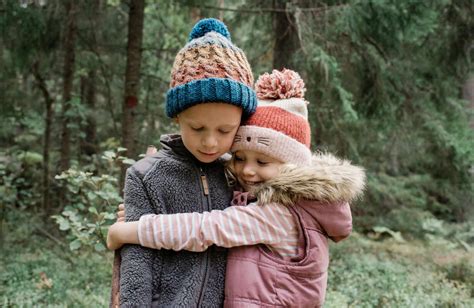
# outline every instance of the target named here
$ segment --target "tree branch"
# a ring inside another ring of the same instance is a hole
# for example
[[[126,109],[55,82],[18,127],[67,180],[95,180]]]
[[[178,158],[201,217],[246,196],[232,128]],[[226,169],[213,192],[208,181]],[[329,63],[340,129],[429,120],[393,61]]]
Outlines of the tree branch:
[[[262,8],[254,9],[234,8],[230,8],[222,7],[207,5],[198,5],[198,6],[190,4],[182,4],[190,7],[196,7],[213,10],[224,11],[229,11],[241,13],[253,13],[257,14],[266,13],[293,13],[294,10],[283,9],[273,8]],[[337,5],[335,6],[314,7],[304,8],[298,8],[298,10],[305,12],[322,12],[331,9],[335,7],[345,6],[347,5]]]

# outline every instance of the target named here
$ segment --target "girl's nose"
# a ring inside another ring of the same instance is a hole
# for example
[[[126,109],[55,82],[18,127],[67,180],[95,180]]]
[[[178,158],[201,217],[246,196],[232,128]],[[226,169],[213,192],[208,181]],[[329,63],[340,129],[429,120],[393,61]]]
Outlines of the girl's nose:
[[[249,176],[255,175],[255,172],[253,167],[249,164],[245,164],[244,168],[243,169],[243,174]]]

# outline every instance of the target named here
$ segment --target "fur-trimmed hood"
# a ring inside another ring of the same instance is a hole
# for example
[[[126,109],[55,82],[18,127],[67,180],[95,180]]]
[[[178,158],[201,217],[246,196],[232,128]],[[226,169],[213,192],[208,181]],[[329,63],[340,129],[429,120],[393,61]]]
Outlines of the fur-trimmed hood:
[[[349,202],[361,196],[365,187],[365,172],[363,168],[353,165],[349,161],[339,159],[330,154],[320,153],[312,155],[312,161],[310,166],[298,167],[294,165],[284,165],[279,175],[261,185],[254,191],[254,195],[258,198],[260,204],[265,204],[274,202],[287,205],[296,203],[299,199],[307,199],[327,203],[341,202],[344,201]]]

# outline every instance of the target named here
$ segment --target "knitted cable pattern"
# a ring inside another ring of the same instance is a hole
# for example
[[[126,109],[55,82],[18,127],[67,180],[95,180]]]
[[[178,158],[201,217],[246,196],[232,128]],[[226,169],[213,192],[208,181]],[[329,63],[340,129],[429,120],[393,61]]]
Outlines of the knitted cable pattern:
[[[171,73],[170,88],[167,94],[166,107],[166,114],[172,118],[187,108],[200,103],[213,102],[229,103],[243,108],[243,119],[248,118],[255,110],[257,102],[256,95],[252,87],[254,80],[250,66],[244,53],[230,41],[230,34],[223,23],[214,19],[204,19],[197,23],[190,34],[190,41],[178,53],[173,64]]]

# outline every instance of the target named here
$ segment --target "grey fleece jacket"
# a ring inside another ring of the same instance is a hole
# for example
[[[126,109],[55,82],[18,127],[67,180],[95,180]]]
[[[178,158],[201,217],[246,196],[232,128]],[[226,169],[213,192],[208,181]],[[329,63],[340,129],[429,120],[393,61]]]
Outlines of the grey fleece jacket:
[[[162,250],[155,250],[135,245],[125,245],[121,251],[120,303],[122,307],[221,307],[223,303],[226,260],[227,251],[222,248],[214,247],[204,252],[197,252]],[[227,185],[222,161],[206,164],[201,163],[185,148],[179,135],[164,135],[161,139],[162,149],[152,156],[140,160],[127,170],[124,193],[127,221],[135,221],[145,214],[166,214],[209,211],[215,209],[223,209],[230,205],[232,190]],[[205,196],[202,177],[206,177],[209,187],[209,194]]]

